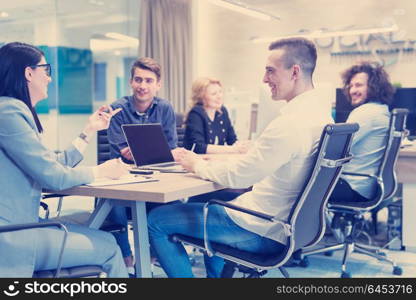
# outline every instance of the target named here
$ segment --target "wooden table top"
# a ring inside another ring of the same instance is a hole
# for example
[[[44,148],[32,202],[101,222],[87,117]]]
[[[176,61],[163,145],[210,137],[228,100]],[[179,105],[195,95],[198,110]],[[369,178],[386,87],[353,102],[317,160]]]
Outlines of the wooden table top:
[[[192,174],[174,173],[155,173],[152,177],[158,181],[153,182],[135,183],[96,187],[92,187],[83,185],[60,191],[45,191],[69,195],[74,195],[107,198],[126,200],[165,203],[192,196],[219,190],[225,188],[220,185],[207,180],[204,180]]]

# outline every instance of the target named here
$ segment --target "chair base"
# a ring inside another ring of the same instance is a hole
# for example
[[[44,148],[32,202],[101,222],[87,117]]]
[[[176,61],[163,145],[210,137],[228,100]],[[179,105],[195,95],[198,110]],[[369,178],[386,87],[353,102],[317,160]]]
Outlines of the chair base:
[[[252,268],[237,264],[237,263],[229,261],[226,261],[223,269],[221,274],[221,278],[232,278],[236,270],[244,274],[244,278],[259,278],[267,274],[267,270],[257,270]],[[284,267],[278,267],[279,270],[285,278],[290,278],[289,274]]]
[[[346,243],[341,243],[327,247],[322,248],[304,252],[300,254],[301,260],[300,265],[305,267],[309,265],[307,258],[307,256],[323,253],[325,254],[331,252],[339,250],[344,250],[342,262],[341,267],[341,278],[348,278],[352,276],[347,271],[347,261],[350,255],[355,252],[363,254],[391,264],[393,268],[392,274],[397,275],[401,275],[402,271],[401,267],[397,266],[393,260],[387,258],[385,253],[381,252],[381,249],[374,247],[360,244],[353,242]]]

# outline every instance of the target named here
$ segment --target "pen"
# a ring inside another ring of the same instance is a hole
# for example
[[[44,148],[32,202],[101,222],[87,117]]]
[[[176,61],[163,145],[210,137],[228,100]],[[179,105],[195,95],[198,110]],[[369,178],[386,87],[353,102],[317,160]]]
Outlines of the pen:
[[[190,150],[192,152],[194,152],[195,146],[196,148],[196,143],[193,143],[193,144]]]

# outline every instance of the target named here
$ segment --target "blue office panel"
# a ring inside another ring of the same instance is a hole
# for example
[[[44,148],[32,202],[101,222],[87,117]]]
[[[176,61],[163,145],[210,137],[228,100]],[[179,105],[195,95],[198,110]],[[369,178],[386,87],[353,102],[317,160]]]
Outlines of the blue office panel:
[[[70,114],[77,113],[79,114],[92,112],[93,88],[93,62],[91,49],[81,49],[65,47],[58,47],[57,51],[58,61],[58,75],[59,113],[64,114]]]
[[[94,63],[94,100],[97,101],[105,101],[106,99],[106,76],[107,64],[105,63]]]
[[[51,47],[40,45],[39,48],[44,52],[46,61],[51,64],[52,72],[52,80],[48,87],[48,98],[39,102],[36,106],[37,113],[42,114],[48,114],[50,109],[54,109],[57,107],[58,99],[57,76],[58,74],[57,69],[58,71],[57,51],[56,47]]]
[[[52,47],[41,45],[39,47],[45,54],[46,61],[51,64],[52,70],[52,80],[48,88],[48,98],[39,102],[36,106],[36,111],[41,114],[49,113],[50,109],[58,108],[59,113],[91,113],[93,107],[92,103],[93,99],[93,62],[91,50],[66,47]]]
[[[119,99],[125,95],[123,89],[125,82],[124,78],[119,76],[117,76],[116,79],[116,98]]]

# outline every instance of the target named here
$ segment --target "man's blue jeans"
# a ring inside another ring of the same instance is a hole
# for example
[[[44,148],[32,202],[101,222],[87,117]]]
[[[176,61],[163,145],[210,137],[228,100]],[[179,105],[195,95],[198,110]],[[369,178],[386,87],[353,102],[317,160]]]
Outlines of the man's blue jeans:
[[[110,212],[107,218],[112,223],[123,226],[127,229],[129,216],[132,213],[127,211],[130,209],[123,206],[115,205]],[[128,257],[132,255],[132,252],[128,237],[128,231],[124,231],[122,232],[117,232],[113,233],[117,243],[120,247],[123,257]],[[176,203],[176,201],[167,204],[155,203],[146,203],[146,210],[147,214],[153,209],[161,205],[170,205]]]
[[[203,203],[183,203],[158,207],[152,210],[149,215],[148,220],[150,242],[163,269],[169,277],[177,277],[188,278],[193,277],[192,268],[186,251],[182,244],[171,241],[170,235],[177,233],[197,238],[203,239]],[[222,206],[214,205],[209,208],[208,223],[207,230],[210,241],[226,244],[239,249],[251,252],[262,253],[277,253],[283,249],[284,245],[270,239],[266,238],[244,229],[235,224],[227,214]],[[216,278],[220,277],[224,263],[223,259],[216,256],[212,257],[204,256],[207,273],[207,277]]]

